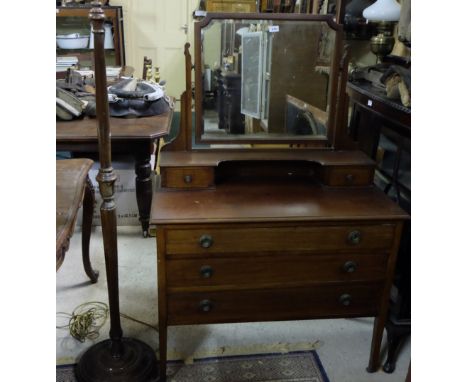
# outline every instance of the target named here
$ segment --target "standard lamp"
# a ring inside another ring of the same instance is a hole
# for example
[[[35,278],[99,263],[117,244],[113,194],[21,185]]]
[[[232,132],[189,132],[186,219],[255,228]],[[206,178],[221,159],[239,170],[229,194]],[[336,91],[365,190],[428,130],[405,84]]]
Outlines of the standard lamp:
[[[371,50],[380,60],[382,63],[383,58],[391,52],[395,43],[395,39],[393,36],[393,31],[395,23],[399,20],[401,7],[399,3],[395,0],[377,0],[374,4],[363,10],[363,17],[369,21],[376,24],[378,35],[371,37]]]
[[[92,2],[92,8],[89,13],[94,37],[94,57],[96,92],[96,108],[97,130],[100,164],[99,172],[96,178],[99,184],[99,188],[103,201],[100,207],[109,300],[110,326],[109,339],[99,342],[88,349],[81,357],[76,369],[76,379],[80,382],[155,382],[158,378],[157,360],[154,351],[150,346],[143,342],[132,338],[124,337],[120,322],[117,242],[116,213],[116,206],[114,198],[114,184],[117,178],[111,162],[111,137],[108,105],[106,71],[104,44],[105,38],[104,22],[106,17],[100,1]]]

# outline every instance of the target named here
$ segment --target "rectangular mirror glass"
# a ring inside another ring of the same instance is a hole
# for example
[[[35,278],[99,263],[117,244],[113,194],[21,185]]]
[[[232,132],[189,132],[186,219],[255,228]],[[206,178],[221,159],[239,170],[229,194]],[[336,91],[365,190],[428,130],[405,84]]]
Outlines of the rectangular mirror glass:
[[[291,142],[307,140],[328,141],[330,116],[335,106],[332,101],[335,70],[335,51],[337,31],[325,20],[256,19],[214,18],[200,29],[200,71],[195,74],[201,77],[201,89],[196,89],[196,96],[201,98],[197,112],[197,139],[198,143],[236,143]]]

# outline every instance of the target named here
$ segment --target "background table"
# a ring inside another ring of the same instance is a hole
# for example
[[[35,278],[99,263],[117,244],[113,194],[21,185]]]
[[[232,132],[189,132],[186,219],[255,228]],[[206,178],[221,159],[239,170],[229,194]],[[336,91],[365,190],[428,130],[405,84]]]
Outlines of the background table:
[[[150,160],[153,153],[157,156],[158,150],[159,138],[164,137],[169,133],[173,114],[172,108],[169,112],[156,116],[140,118],[110,118],[111,142],[112,153],[129,154],[135,158],[136,188],[136,194],[139,216],[144,236],[148,236],[149,219],[152,197],[151,165]],[[74,157],[85,157],[89,155],[98,153],[97,123],[96,119],[85,118],[80,120],[56,122],[56,151],[70,151]]]

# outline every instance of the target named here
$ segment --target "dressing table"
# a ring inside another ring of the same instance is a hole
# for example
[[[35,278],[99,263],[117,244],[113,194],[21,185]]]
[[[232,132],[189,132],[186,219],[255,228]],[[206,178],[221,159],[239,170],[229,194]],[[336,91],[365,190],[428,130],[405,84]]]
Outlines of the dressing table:
[[[195,124],[192,135],[191,110],[192,93],[191,84],[192,58],[186,44],[186,89],[182,96],[182,114],[180,130],[176,138],[162,149],[160,159],[161,185],[153,197],[150,225],[156,232],[158,271],[158,295],[161,378],[165,379],[167,348],[167,327],[173,325],[375,316],[368,372],[376,372],[379,366],[380,347],[388,306],[388,300],[403,222],[408,218],[406,213],[373,185],[374,162],[355,147],[345,131],[346,108],[347,56],[343,48],[343,27],[330,16],[299,14],[209,14],[195,25]],[[219,125],[221,116],[219,102],[226,94],[213,94],[209,81],[210,74],[220,70],[240,77],[240,106],[244,128],[232,131]],[[289,61],[290,65],[277,64]]]

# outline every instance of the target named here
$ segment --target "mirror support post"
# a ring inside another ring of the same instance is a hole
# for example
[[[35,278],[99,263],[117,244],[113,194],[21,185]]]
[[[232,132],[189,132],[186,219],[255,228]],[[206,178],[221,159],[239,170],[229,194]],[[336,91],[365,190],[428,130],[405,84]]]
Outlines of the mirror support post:
[[[352,140],[347,133],[348,108],[349,100],[346,93],[346,89],[348,78],[348,69],[350,58],[348,47],[345,46],[340,63],[339,72],[338,91],[337,100],[338,98],[337,107],[337,111],[336,126],[334,134],[333,145],[334,149],[340,150],[343,149],[357,149],[357,143]]]
[[[190,49],[190,44],[186,43],[184,47],[185,63],[185,75],[186,81],[185,90],[181,95],[180,119],[179,130],[176,137],[171,141],[166,143],[161,149],[161,151],[190,151],[192,148],[192,133],[191,135],[192,127],[192,79],[191,72],[193,67],[189,47]]]

